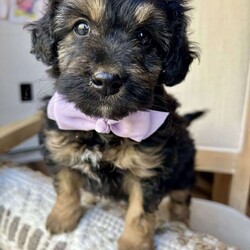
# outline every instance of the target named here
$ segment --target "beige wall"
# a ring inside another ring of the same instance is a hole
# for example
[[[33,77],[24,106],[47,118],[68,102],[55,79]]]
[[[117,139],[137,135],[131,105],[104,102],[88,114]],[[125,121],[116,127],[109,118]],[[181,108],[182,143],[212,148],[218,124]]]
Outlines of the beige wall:
[[[194,0],[192,4],[194,8],[192,12],[192,18],[190,31],[192,40],[199,43],[201,51],[201,62],[195,61],[185,82],[175,87],[167,90],[175,95],[178,100],[182,103],[181,113],[187,112],[199,109],[208,109],[209,113],[199,121],[195,122],[191,130],[199,146],[210,147],[228,151],[236,151],[240,148],[242,128],[244,116],[244,105],[246,94],[250,54],[250,0]]]

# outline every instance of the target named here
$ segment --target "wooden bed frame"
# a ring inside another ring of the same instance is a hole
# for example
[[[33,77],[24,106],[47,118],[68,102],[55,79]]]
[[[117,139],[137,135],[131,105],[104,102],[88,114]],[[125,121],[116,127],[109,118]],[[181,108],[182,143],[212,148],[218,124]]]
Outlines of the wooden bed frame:
[[[196,167],[197,171],[214,173],[215,177],[213,189],[212,199],[216,201],[226,203],[244,213],[246,212],[250,182],[250,109],[248,109],[247,122],[244,145],[240,153],[229,153],[210,151],[198,150],[196,162],[197,162]],[[38,133],[42,126],[42,112],[38,112],[32,116],[27,118],[2,127],[0,129],[0,154],[8,151],[16,145]],[[247,106],[250,107],[250,101]]]

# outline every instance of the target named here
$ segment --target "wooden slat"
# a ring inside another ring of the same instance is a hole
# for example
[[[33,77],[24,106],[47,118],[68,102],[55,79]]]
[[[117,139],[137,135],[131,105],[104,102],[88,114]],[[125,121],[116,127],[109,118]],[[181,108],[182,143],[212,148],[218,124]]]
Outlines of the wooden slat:
[[[248,89],[246,97],[246,116],[244,136],[244,142],[242,146],[242,150],[238,157],[238,162],[236,171],[232,179],[232,183],[230,192],[229,201],[229,205],[235,208],[244,213],[246,212],[250,186],[250,65],[249,63],[248,80]]]
[[[38,112],[32,116],[5,126],[1,127],[0,128],[0,153],[2,153],[6,152],[15,146],[27,139],[38,133],[41,128],[42,124],[42,112]]]
[[[236,162],[237,158],[237,154],[233,153],[218,152],[212,151],[208,151],[198,150],[196,157],[196,169],[197,171],[208,172],[224,174],[234,174],[235,172]]]
[[[230,186],[232,178],[232,175],[220,174],[214,174],[213,188],[212,193],[212,200],[223,204],[228,204],[229,194]]]

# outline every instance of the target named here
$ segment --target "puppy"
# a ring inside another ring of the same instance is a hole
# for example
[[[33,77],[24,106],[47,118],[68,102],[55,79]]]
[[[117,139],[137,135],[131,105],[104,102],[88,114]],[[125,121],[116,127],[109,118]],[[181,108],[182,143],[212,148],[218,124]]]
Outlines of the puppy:
[[[188,223],[190,198],[190,189],[194,183],[194,161],[195,151],[194,144],[186,128],[186,121],[176,113],[178,105],[175,99],[165,92],[164,85],[172,86],[181,82],[185,77],[192,61],[197,55],[187,38],[187,13],[188,9],[187,0],[52,0],[48,4],[47,11],[43,18],[27,26],[32,35],[32,52],[37,58],[50,67],[50,74],[55,78],[55,94],[47,105],[44,133],[44,151],[46,162],[53,176],[57,197],[54,207],[47,220],[47,229],[54,234],[71,231],[76,227],[85,210],[80,203],[80,188],[84,189],[95,195],[108,197],[115,200],[126,200],[128,205],[123,232],[118,243],[119,250],[152,250],[154,229],[155,212],[162,199],[169,193],[171,199],[171,219]]]

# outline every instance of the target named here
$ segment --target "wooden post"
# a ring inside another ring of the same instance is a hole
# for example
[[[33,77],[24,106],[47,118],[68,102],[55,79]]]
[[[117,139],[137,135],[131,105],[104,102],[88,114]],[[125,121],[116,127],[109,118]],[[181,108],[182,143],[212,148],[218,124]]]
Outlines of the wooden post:
[[[229,205],[235,208],[244,213],[246,213],[250,184],[250,66],[249,64],[248,81],[246,99],[245,106],[246,104],[246,110],[245,115],[246,113],[245,126],[244,141],[242,147],[241,153],[238,155],[236,168],[232,180],[230,195],[229,200]]]

